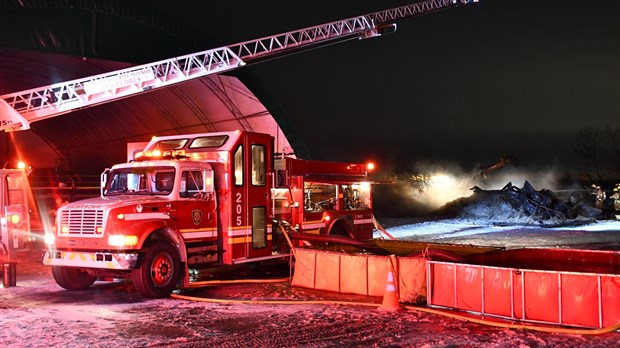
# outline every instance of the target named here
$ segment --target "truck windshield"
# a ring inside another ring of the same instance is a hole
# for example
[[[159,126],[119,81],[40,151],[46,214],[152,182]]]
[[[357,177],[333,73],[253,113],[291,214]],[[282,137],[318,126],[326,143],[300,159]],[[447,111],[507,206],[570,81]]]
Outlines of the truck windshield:
[[[139,168],[125,168],[112,170],[108,176],[108,180],[103,194],[107,196],[120,195],[167,195],[173,191],[175,180],[175,171],[173,167],[143,167]]]

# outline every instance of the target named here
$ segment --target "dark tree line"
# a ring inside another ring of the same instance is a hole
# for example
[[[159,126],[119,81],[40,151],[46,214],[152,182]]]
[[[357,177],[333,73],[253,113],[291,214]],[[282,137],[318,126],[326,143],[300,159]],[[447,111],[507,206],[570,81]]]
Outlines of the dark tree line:
[[[615,127],[607,126],[603,128],[597,127],[585,127],[579,130],[574,145],[574,149],[577,154],[583,161],[588,174],[593,180],[602,181],[615,181],[620,180],[620,126]]]

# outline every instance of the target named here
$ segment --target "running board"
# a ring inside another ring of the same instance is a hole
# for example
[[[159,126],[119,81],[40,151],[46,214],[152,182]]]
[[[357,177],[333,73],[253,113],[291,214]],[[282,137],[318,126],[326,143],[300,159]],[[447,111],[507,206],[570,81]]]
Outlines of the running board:
[[[290,253],[286,254],[276,254],[268,256],[263,257],[251,258],[245,258],[237,259],[233,260],[233,264],[240,264],[252,262],[268,260],[280,258],[290,257],[293,255]]]

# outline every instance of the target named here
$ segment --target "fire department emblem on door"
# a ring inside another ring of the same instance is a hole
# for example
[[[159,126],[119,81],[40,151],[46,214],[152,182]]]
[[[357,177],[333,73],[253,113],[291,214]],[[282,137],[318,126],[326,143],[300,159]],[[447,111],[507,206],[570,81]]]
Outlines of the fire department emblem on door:
[[[193,222],[195,225],[199,225],[201,223],[202,219],[202,211],[201,211],[197,209],[192,211],[192,218]]]

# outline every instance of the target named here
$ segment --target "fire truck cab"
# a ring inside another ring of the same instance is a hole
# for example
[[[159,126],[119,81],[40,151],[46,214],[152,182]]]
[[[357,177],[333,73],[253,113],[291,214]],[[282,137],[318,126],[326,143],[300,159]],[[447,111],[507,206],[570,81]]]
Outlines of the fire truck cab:
[[[54,234],[46,234],[47,251],[43,263],[52,266],[52,274],[59,285],[70,290],[87,289],[98,277],[131,278],[137,291],[145,297],[155,298],[167,296],[179,285],[189,287],[189,269],[215,264],[234,264],[289,257],[289,250],[273,240],[272,226],[286,219],[303,231],[319,233],[335,233],[364,238],[372,237],[372,225],[360,225],[372,219],[368,195],[365,199],[353,182],[346,181],[345,172],[328,177],[333,169],[354,171],[357,182],[364,177],[360,164],[332,164],[317,162],[307,162],[291,158],[280,158],[278,171],[274,171],[274,139],[271,135],[252,132],[235,131],[155,137],[130,162],[114,165],[103,173],[100,197],[72,202],[58,209]],[[283,205],[283,193],[291,193]]]

